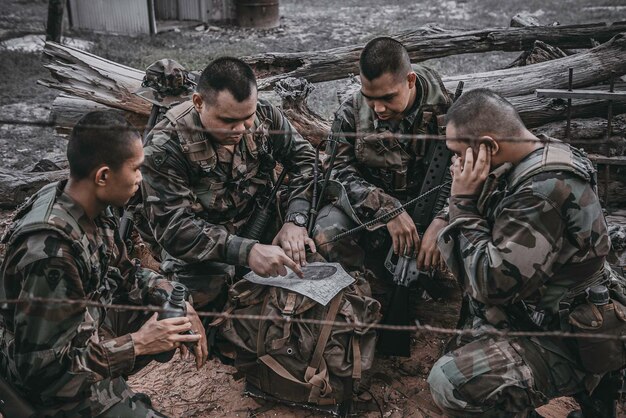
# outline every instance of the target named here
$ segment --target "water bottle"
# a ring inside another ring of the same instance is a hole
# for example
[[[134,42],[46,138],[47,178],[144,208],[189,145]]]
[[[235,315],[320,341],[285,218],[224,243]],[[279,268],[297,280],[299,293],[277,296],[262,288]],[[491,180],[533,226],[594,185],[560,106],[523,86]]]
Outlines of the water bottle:
[[[173,289],[167,301],[163,304],[162,308],[165,310],[158,313],[157,321],[170,318],[185,317],[187,313],[185,298],[186,294],[186,290],[184,286],[178,283],[173,283]],[[162,363],[168,362],[175,355],[175,350],[169,351],[155,355],[156,360]],[[191,354],[195,354],[195,349],[196,343],[187,342],[189,343],[184,343]],[[189,330],[181,334],[193,334],[193,331]]]

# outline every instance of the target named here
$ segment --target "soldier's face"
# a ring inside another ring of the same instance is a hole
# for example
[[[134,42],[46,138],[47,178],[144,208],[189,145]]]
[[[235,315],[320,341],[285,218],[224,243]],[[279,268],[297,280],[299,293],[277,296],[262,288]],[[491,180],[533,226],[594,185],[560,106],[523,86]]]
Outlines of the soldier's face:
[[[415,88],[416,76],[414,72],[410,72],[405,78],[392,73],[384,73],[379,77],[373,80],[368,80],[365,76],[361,75],[361,81],[362,83],[361,92],[365,99],[368,106],[374,110],[378,119],[383,120],[399,120],[403,118],[406,111],[411,107],[412,103],[411,99],[415,97],[412,90]]]
[[[244,132],[249,130],[253,125],[256,113],[257,99],[257,89],[253,88],[249,97],[241,102],[237,101],[230,91],[226,90],[219,91],[209,102],[196,93],[193,96],[194,105],[200,116],[201,121],[204,128],[210,131],[212,138],[218,143],[222,145],[233,145],[240,142]]]
[[[144,159],[144,153],[141,138],[137,136],[132,140],[131,149],[131,157],[126,160],[118,169],[109,169],[106,175],[106,179],[105,187],[101,190],[102,194],[100,200],[109,205],[117,207],[123,207],[137,191],[142,180],[140,169]]]

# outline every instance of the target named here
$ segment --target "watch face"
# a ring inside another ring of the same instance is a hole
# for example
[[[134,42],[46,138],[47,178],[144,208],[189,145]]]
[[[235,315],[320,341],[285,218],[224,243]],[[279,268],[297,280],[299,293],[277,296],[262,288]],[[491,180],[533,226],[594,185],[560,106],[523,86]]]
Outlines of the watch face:
[[[296,214],[294,218],[294,223],[299,226],[304,226],[306,223],[306,219],[304,215],[300,214]]]

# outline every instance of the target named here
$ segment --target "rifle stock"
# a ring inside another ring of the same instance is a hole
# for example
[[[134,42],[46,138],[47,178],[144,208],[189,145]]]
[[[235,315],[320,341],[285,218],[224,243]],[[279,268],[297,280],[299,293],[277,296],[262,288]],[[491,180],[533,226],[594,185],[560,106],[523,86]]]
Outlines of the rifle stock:
[[[409,313],[410,305],[409,301],[410,297],[409,290],[409,286],[418,279],[415,275],[417,268],[410,269],[411,262],[415,265],[415,261],[414,257],[400,256],[394,266],[394,281],[395,285],[391,297],[389,306],[385,313],[383,323],[387,325],[411,325]],[[403,331],[387,330],[383,329],[379,333],[378,351],[384,354],[406,357],[410,357],[410,331]],[[385,263],[386,265],[390,262],[389,257]]]

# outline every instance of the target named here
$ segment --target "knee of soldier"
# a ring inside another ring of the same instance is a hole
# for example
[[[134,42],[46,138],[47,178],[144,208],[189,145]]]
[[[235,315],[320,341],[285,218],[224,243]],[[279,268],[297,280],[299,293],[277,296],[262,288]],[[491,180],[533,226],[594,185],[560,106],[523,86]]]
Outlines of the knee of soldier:
[[[434,364],[428,377],[427,381],[429,385],[433,400],[440,409],[450,416],[454,416],[454,411],[460,411],[467,410],[469,405],[467,401],[462,399],[458,391],[458,387],[454,383],[448,369],[453,365],[454,359],[448,355],[444,355]]]
[[[338,234],[354,227],[355,223],[344,211],[331,204],[323,207],[318,214],[313,231],[313,238],[316,244],[324,243],[331,239]]]

